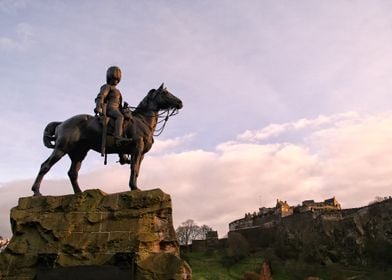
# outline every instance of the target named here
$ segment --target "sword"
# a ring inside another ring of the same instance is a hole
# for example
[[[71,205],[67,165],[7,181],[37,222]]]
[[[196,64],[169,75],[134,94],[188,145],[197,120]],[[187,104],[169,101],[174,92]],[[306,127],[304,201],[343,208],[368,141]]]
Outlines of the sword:
[[[102,133],[101,152],[101,156],[104,157],[105,157],[104,162],[105,166],[107,163],[106,145],[107,133],[107,103],[103,103],[102,107],[103,111],[103,117],[102,119],[103,123]]]

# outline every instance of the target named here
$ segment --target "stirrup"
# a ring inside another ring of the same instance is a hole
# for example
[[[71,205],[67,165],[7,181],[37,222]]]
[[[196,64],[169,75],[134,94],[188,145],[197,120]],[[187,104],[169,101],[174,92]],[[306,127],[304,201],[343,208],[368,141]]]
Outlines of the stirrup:
[[[120,155],[119,158],[119,163],[122,165],[126,164],[130,164],[131,162],[129,158],[125,155]]]

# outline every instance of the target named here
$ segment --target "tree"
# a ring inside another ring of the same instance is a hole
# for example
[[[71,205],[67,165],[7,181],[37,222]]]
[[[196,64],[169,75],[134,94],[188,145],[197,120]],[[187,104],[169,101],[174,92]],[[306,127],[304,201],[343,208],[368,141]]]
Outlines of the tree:
[[[370,204],[367,205],[370,205],[378,203],[388,199],[388,197],[386,197],[376,196],[374,200],[368,203]]]
[[[207,232],[212,230],[212,228],[206,225],[200,226],[197,225],[194,220],[190,219],[188,219],[179,226],[177,227],[176,232],[177,238],[180,244],[183,245],[188,245],[192,243],[192,240],[199,239],[206,239],[206,236]]]
[[[199,230],[200,232],[198,238],[202,240],[205,240],[207,236],[207,233],[211,231],[213,231],[213,230],[210,226],[206,225],[202,225]]]
[[[199,230],[200,228],[192,219],[188,219],[179,226],[176,230],[177,237],[180,244],[182,245],[186,245],[190,244],[193,239],[196,239],[199,234]]]

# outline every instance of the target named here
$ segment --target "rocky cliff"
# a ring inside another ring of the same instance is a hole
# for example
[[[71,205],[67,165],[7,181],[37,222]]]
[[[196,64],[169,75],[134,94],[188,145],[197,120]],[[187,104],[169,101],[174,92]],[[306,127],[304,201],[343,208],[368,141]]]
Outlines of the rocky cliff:
[[[269,247],[273,248],[277,255],[283,258],[301,259],[306,261],[323,263],[338,262],[342,263],[363,264],[374,262],[379,264],[392,265],[392,198],[381,202],[361,208],[321,213],[315,213],[309,212],[301,213],[280,219],[273,226],[253,228],[243,230],[233,231],[242,235],[253,248],[258,247],[264,248]]]
[[[107,195],[99,190],[88,190],[80,194],[61,196],[49,196],[20,198],[18,206],[11,210],[11,221],[13,236],[7,248],[0,256],[0,263],[1,279],[54,279],[56,273],[65,279],[67,273],[81,275],[89,269],[102,277],[94,279],[104,279],[105,269],[112,272],[111,276],[120,275],[127,275],[134,279],[191,279],[191,269],[179,256],[179,248],[172,222],[171,197],[160,190],[156,189],[149,191],[132,191]]]

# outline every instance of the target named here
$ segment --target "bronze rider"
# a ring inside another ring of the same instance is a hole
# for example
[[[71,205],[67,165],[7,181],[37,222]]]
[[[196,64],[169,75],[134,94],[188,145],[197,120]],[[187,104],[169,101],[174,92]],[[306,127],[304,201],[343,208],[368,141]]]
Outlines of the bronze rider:
[[[116,144],[120,147],[122,142],[127,141],[131,141],[131,139],[123,137],[123,128],[124,116],[122,112],[122,96],[120,91],[115,86],[120,82],[121,78],[121,70],[116,66],[112,66],[108,68],[106,76],[106,83],[100,89],[100,91],[95,100],[96,107],[93,111],[97,114],[102,114],[103,110],[103,106],[104,102],[107,103],[107,115],[115,120],[115,130],[114,135],[116,139]],[[129,163],[128,159],[124,154],[120,154],[120,164]]]

